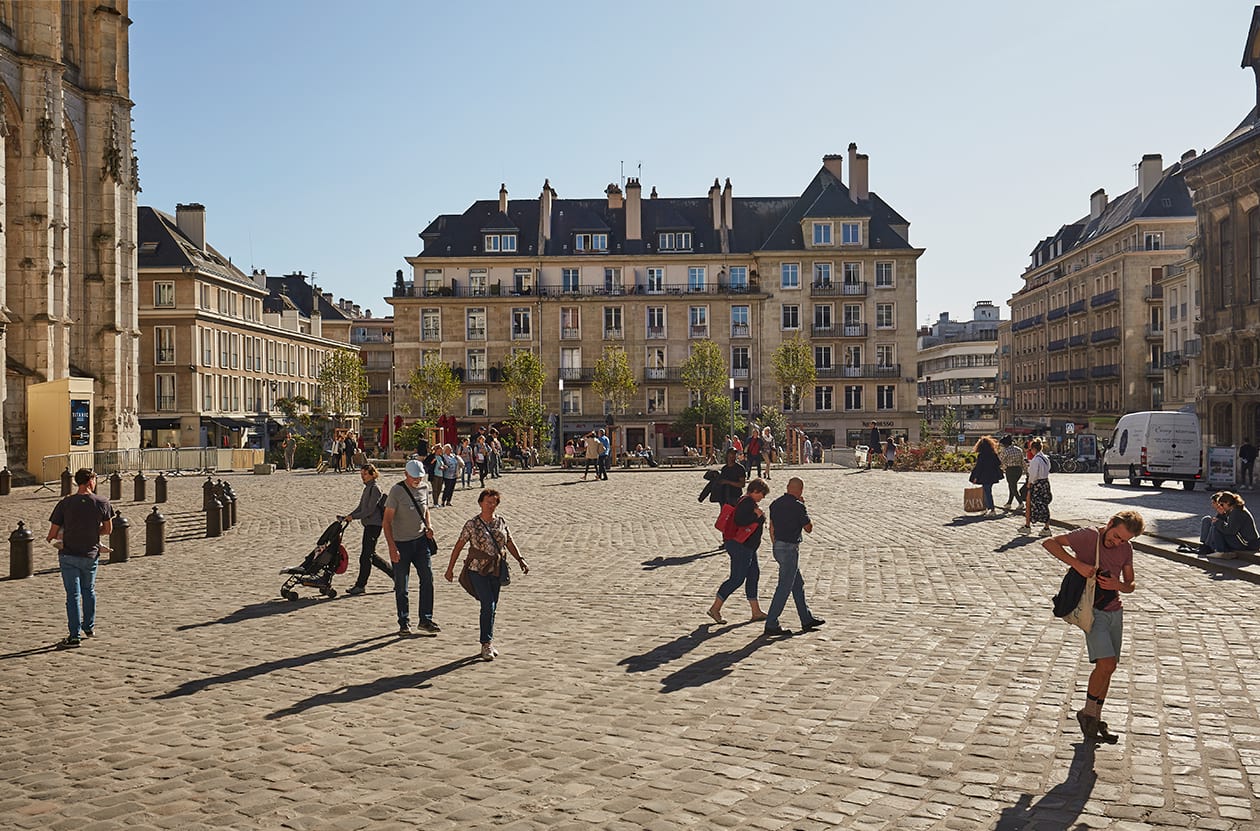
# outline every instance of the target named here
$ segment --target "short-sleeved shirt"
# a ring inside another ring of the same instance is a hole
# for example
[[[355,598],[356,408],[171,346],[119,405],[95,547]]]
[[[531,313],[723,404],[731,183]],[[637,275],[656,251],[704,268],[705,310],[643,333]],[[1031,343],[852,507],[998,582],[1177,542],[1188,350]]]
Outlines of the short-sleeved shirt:
[[[1070,548],[1078,561],[1090,567],[1095,564],[1095,547],[1102,529],[1082,528],[1067,534],[1064,540],[1066,547]],[[1132,565],[1133,551],[1131,544],[1127,541],[1115,547],[1098,546],[1098,559],[1100,571],[1106,571],[1111,577],[1120,578],[1125,567]],[[1123,607],[1118,595],[1115,599],[1102,608],[1106,611],[1117,611]]]
[[[509,556],[508,542],[512,540],[511,533],[505,518],[496,516],[487,523],[478,516],[465,522],[458,539],[458,543],[469,543],[469,551],[466,560],[470,569],[484,574],[483,560]]]
[[[96,558],[99,554],[100,526],[112,517],[112,507],[107,499],[94,493],[76,494],[61,499],[54,507],[49,521],[62,529],[63,553],[78,556]]]
[[[394,485],[387,496],[386,509],[393,508],[394,512],[391,530],[394,540],[405,542],[417,539],[424,535],[424,519],[422,511],[429,499],[430,490],[427,482],[422,478],[417,486],[410,491],[415,497],[414,502],[407,494],[407,485],[405,480]]]
[[[745,480],[746,473],[742,465],[736,463],[732,463],[721,468],[718,474],[718,479],[740,482]],[[723,488],[721,503],[735,505],[739,500],[743,492],[743,488],[731,485],[715,483],[715,487]]]
[[[811,523],[806,507],[801,501],[791,494],[785,493],[771,503],[769,511],[770,520],[773,528],[775,542],[801,543],[804,526]]]

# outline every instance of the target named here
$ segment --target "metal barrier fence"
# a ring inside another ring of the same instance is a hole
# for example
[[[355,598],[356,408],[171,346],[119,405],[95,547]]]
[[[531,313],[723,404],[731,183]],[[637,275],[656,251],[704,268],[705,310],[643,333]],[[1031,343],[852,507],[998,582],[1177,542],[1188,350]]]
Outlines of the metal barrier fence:
[[[46,456],[41,460],[40,483],[57,483],[67,466],[72,473],[80,468],[89,467],[101,474],[136,472],[163,472],[175,475],[232,470],[252,470],[254,465],[264,462],[264,452],[260,449],[182,448],[155,448],[151,449],[127,449],[98,451],[94,453],[76,452]]]

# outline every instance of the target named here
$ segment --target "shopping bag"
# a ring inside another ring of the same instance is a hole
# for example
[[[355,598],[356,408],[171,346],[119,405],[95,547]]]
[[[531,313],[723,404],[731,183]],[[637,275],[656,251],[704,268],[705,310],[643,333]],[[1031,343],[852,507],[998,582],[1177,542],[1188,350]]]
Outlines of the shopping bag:
[[[970,513],[984,512],[986,509],[984,505],[983,488],[979,487],[969,487],[964,489],[964,496],[963,503],[965,512]]]

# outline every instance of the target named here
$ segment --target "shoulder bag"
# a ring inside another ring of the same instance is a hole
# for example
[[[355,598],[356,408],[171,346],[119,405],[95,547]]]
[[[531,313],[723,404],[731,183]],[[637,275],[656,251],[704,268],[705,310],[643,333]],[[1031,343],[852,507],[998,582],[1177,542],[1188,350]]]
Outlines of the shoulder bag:
[[[727,516],[726,522],[718,528],[722,531],[724,540],[733,540],[739,543],[745,543],[756,531],[759,524],[755,521],[748,525],[740,526],[735,524],[734,517],[737,506],[723,505],[723,514]],[[740,501],[751,497],[744,496]],[[719,515],[720,522],[723,515]],[[729,513],[726,512],[729,507]]]
[[[497,569],[492,566],[491,573],[492,574],[497,572],[501,586],[505,586],[510,585],[511,581],[510,569],[507,558],[490,528],[480,516],[476,518],[481,524],[495,548],[496,557],[498,564]]]
[[[1062,617],[1064,621],[1077,626],[1087,633],[1092,629],[1096,587],[1096,575],[1085,579],[1085,583],[1077,604]],[[1100,548],[1102,535],[1100,531],[1097,537],[1096,546],[1095,575],[1100,563]],[[1073,567],[1065,578],[1065,582],[1070,575],[1077,572]]]

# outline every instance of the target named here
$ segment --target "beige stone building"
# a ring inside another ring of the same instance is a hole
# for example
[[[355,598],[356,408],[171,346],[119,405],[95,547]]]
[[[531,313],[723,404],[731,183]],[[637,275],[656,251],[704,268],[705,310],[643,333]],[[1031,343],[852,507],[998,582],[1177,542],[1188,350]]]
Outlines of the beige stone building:
[[[0,186],[0,289],[3,293],[0,326],[5,363],[0,460],[17,469],[38,469],[26,456],[28,386],[74,376],[91,379],[94,397],[90,431],[96,450],[138,446],[137,389],[138,336],[135,292],[135,196],[140,184],[132,143],[128,66],[128,0],[25,0],[0,4],[0,142],[6,162]]]
[[[457,366],[466,394],[457,415],[461,428],[502,419],[506,410],[498,368],[514,350],[529,349],[540,355],[549,375],[544,401],[552,413],[562,409],[566,437],[606,424],[605,405],[591,390],[594,365],[607,346],[625,349],[639,383],[638,396],[626,414],[615,415],[618,442],[662,449],[695,442],[695,436],[673,436],[669,426],[690,403],[680,370],[697,341],[712,340],[726,358],[737,411],[755,419],[762,406],[783,407],[791,396],[776,383],[770,369],[772,352],[788,337],[805,337],[813,351],[818,383],[795,394],[800,409],[788,418],[825,444],[858,444],[873,418],[889,431],[917,438],[914,374],[917,259],[923,252],[908,243],[908,222],[868,187],[868,158],[849,146],[850,181],[843,181],[843,157],[831,154],[798,197],[735,197],[731,182],[715,182],[704,198],[643,197],[639,180],[609,186],[603,199],[561,199],[547,181],[537,199],[511,200],[502,186],[497,200],[476,201],[462,214],[438,216],[421,234],[425,250],[410,259],[412,280],[399,277],[393,291],[396,382],[423,361],[442,360]]]
[[[319,404],[318,369],[333,350],[350,349],[350,320],[301,273],[277,277],[259,271],[247,276],[207,242],[204,205],[178,205],[175,217],[144,205],[139,210],[140,425],[146,446],[219,447],[264,446],[263,426],[283,422],[283,414],[274,404],[279,399],[299,396]]]
[[[383,445],[383,431],[387,423],[391,423],[393,400],[391,387],[393,375],[393,316],[373,317],[370,309],[361,315],[358,306],[350,308],[350,343],[358,348],[366,373],[369,390],[362,421],[362,433],[365,444],[371,456],[376,448]],[[386,439],[392,432],[392,425],[385,434]],[[348,311],[342,306],[343,313]]]
[[[970,321],[950,321],[948,313],[942,313],[936,324],[920,329],[918,341],[917,374],[919,381],[919,411],[930,425],[939,425],[948,411],[959,428],[953,435],[945,437],[948,442],[973,445],[980,437],[997,433],[1000,426],[998,407],[998,329],[1004,322],[999,319],[999,308],[989,300],[976,302]]]
[[[1199,231],[1193,247],[1194,265],[1201,277],[1201,319],[1196,326],[1202,341],[1202,383],[1198,399],[1206,446],[1236,446],[1260,438],[1260,7],[1254,10],[1242,57],[1242,67],[1256,73],[1256,104],[1234,131],[1213,148],[1186,164],[1185,178],[1192,190]]]
[[[1187,245],[1195,230],[1193,213],[1180,162],[1164,169],[1160,155],[1145,155],[1138,166],[1138,184],[1112,202],[1101,188],[1090,196],[1090,213],[1039,242],[1023,275],[1024,287],[1011,298],[1010,427],[1048,435],[1056,445],[1075,432],[1108,435],[1117,418],[1126,412],[1164,408],[1165,307],[1163,298],[1165,269],[1186,258]]]

